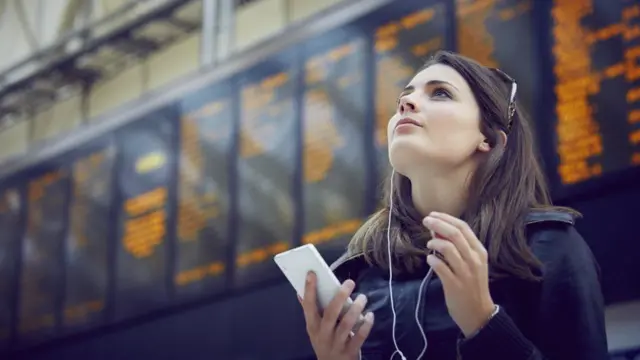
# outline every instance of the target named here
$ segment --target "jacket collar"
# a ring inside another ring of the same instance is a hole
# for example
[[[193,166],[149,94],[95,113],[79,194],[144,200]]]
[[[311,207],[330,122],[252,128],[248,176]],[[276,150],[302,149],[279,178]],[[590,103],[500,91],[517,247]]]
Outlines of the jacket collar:
[[[547,222],[566,223],[564,224],[574,225],[575,219],[572,214],[558,211],[546,210],[532,210],[527,216],[525,220],[525,226]],[[363,256],[363,252],[354,253],[346,252],[330,266],[331,270],[335,272],[338,268],[346,263],[361,257]]]
[[[574,216],[570,213],[548,210],[544,210],[540,211],[531,211],[527,216],[525,220],[525,225],[530,225],[543,222],[559,222],[571,225],[574,225],[575,221]]]

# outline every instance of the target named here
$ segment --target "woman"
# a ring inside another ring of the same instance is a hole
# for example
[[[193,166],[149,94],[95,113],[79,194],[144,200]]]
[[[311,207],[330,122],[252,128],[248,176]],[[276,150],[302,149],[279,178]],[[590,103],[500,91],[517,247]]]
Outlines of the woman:
[[[487,68],[467,58],[446,52],[439,52],[414,77],[399,97],[396,112],[387,125],[389,157],[393,170],[388,204],[365,223],[350,242],[347,253],[332,265],[334,272],[344,282],[339,293],[321,315],[316,305],[315,276],[309,273],[303,305],[309,337],[319,360],[384,359],[478,359],[533,360],[537,359],[582,360],[608,359],[602,298],[594,259],[587,245],[573,227],[576,211],[552,206],[541,169],[536,159],[530,126],[515,103],[516,82],[499,70]],[[340,306],[352,292],[360,293],[349,311],[339,320]],[[361,313],[365,319],[354,335],[351,331]]]

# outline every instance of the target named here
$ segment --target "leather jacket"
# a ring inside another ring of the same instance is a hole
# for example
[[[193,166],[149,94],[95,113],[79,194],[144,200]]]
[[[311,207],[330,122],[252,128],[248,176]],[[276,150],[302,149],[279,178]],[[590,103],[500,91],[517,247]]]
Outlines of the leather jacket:
[[[393,276],[393,291],[396,316],[396,337],[398,345],[408,360],[415,360],[425,344],[416,322],[416,305],[419,311],[417,316],[426,334],[429,345],[422,359],[449,360],[457,359],[470,360],[488,359],[497,360],[537,360],[541,359],[566,360],[597,360],[608,359],[604,317],[604,304],[599,283],[597,265],[589,247],[574,227],[574,219],[570,214],[552,211],[530,213],[526,220],[526,230],[530,248],[543,265],[542,281],[536,282],[510,278],[490,281],[491,296],[500,309],[480,331],[468,339],[464,339],[459,329],[448,313],[441,282],[435,275],[425,284],[419,305],[417,301],[421,283],[428,269],[411,275]],[[388,271],[368,265],[360,253],[346,253],[330,266],[341,281],[351,278],[356,282],[355,293],[364,293],[368,299],[366,311],[374,311],[374,326],[362,349],[362,360],[388,360],[396,350],[391,337],[393,316],[390,306],[388,282]],[[392,359],[401,359],[397,352]]]

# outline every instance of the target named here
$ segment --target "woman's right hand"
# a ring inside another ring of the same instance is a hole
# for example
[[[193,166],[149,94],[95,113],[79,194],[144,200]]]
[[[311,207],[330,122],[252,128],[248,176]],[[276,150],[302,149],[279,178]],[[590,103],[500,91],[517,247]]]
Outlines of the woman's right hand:
[[[318,360],[353,360],[358,359],[360,349],[371,330],[373,323],[373,313],[370,312],[364,316],[364,322],[353,336],[351,336],[352,330],[365,307],[367,299],[364,295],[360,294],[349,309],[344,315],[342,319],[338,319],[343,305],[355,288],[355,284],[352,280],[348,280],[343,283],[339,291],[326,308],[321,316],[318,308],[317,297],[317,286],[315,273],[310,272],[306,279],[304,298],[301,302],[304,310],[307,331],[313,348]]]

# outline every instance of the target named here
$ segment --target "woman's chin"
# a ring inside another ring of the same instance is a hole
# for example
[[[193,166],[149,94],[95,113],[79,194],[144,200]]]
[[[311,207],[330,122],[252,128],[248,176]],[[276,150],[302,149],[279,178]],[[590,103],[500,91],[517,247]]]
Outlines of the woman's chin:
[[[425,143],[424,139],[417,139],[408,136],[406,137],[395,137],[389,146],[389,161],[393,168],[399,173],[406,174],[406,170],[417,164],[423,163],[429,159],[429,153]]]

